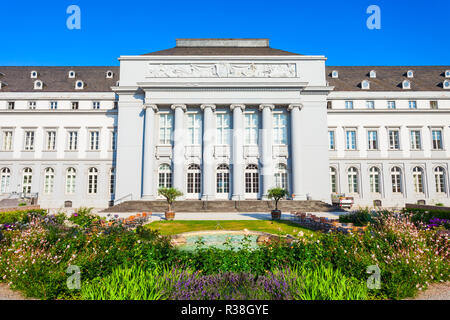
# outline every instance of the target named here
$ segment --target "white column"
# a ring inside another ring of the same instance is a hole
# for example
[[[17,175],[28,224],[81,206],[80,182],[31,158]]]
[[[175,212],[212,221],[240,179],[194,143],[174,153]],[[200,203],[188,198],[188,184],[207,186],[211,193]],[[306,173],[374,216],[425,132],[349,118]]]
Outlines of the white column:
[[[233,176],[232,178],[233,184],[232,200],[244,200],[244,166],[243,149],[244,131],[244,127],[243,110],[245,110],[245,105],[239,104],[234,104],[229,107],[233,112],[233,141],[232,154]]]
[[[214,175],[215,169],[214,155],[215,133],[215,124],[214,111],[216,108],[216,106],[211,104],[201,105],[201,108],[204,112],[204,116],[203,121],[204,125],[203,136],[203,170],[202,174],[203,190],[202,200],[213,200],[215,197],[215,179]]]
[[[262,197],[263,199],[267,199],[268,190],[274,187],[273,182],[273,176],[274,172],[273,163],[273,125],[272,110],[274,109],[274,105],[268,104],[262,104],[259,108],[260,111],[262,111],[262,126],[260,151],[260,159],[262,167],[261,169],[262,183],[263,188]]]
[[[155,160],[154,153],[154,141],[153,136],[155,132],[154,123],[155,115],[155,111],[158,110],[156,105],[144,105],[145,115],[144,139],[143,162],[143,183],[142,198],[147,200],[151,200],[155,198],[155,192],[154,185],[155,187],[154,174],[154,164]]]
[[[302,145],[303,143],[301,135],[301,115],[300,113],[303,106],[302,104],[293,104],[288,106],[288,110],[291,111],[291,148],[292,178],[292,188],[293,200],[306,200],[306,195],[302,185],[302,157],[301,159]]]
[[[184,129],[186,105],[182,104],[176,104],[171,106],[171,109],[174,110],[175,116],[174,132],[173,137],[174,137],[173,156],[173,187],[185,193],[185,188],[184,179],[186,174],[184,169],[185,167],[185,131]]]

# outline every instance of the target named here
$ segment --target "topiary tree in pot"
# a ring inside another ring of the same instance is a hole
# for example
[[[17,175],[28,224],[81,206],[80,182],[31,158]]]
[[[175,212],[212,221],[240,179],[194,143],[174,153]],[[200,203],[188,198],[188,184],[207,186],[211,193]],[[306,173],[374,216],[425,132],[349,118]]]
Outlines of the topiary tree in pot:
[[[277,187],[269,190],[268,191],[268,196],[269,198],[274,200],[275,202],[275,209],[271,211],[272,218],[273,220],[282,218],[281,217],[281,210],[278,210],[278,202],[287,195],[287,191],[286,190],[282,188]]]
[[[165,216],[166,220],[173,220],[175,216],[175,212],[173,211],[172,210],[172,206],[175,201],[177,197],[179,197],[183,195],[183,193],[177,189],[172,187],[170,188],[160,188],[158,191],[159,195],[165,197],[168,204],[168,209],[165,213]]]

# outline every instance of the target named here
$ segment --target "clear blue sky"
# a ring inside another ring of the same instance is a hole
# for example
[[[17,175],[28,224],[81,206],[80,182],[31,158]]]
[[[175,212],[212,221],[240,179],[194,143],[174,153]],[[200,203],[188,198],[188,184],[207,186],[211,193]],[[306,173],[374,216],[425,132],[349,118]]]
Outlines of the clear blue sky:
[[[251,0],[167,1],[65,0],[52,1],[46,0],[3,1],[0,5],[0,65],[118,65],[117,57],[121,55],[135,55],[168,48],[175,46],[175,38],[270,38],[272,47],[303,54],[322,54],[328,57],[327,65],[450,65],[450,0],[436,0],[421,1],[379,0],[297,0],[257,1]],[[381,30],[369,30],[366,26],[366,8],[373,3],[381,8]],[[71,3],[81,7],[81,30],[68,30],[66,9]]]

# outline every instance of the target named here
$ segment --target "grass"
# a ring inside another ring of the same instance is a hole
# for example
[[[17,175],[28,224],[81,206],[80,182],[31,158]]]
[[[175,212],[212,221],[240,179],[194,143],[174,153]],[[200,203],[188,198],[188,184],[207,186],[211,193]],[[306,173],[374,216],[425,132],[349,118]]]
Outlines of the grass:
[[[182,220],[180,221],[159,221],[146,225],[146,227],[154,230],[158,230],[162,235],[173,235],[186,232],[217,230],[227,230],[238,231],[246,229],[250,231],[254,231],[265,232],[278,235],[284,235],[289,234],[296,237],[300,231],[307,235],[315,234],[313,231],[300,227],[299,225],[289,221],[251,220],[228,220],[224,221],[204,220],[193,221],[187,220]]]

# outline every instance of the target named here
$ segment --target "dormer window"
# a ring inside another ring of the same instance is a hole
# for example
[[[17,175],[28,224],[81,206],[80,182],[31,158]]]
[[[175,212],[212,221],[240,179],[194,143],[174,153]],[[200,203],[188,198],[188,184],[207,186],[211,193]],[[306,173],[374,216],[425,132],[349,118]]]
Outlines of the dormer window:
[[[371,89],[370,88],[370,82],[366,80],[363,80],[361,83],[361,88],[365,90]]]
[[[42,90],[43,86],[43,82],[40,80],[36,80],[34,83],[34,90]]]
[[[71,70],[70,72],[69,70],[68,77],[71,78],[75,78],[76,74],[75,71]]]
[[[370,71],[370,78],[376,78],[376,72],[377,71],[374,70]]]
[[[33,80],[34,79],[37,78],[38,74],[37,71],[31,71],[30,76]]]
[[[78,80],[77,82],[76,80],[75,88],[76,90],[80,90],[84,89],[84,82],[82,80]]]
[[[402,83],[402,88],[405,89],[411,89],[411,85],[410,81],[406,80],[405,79]]]
[[[407,77],[410,78],[414,78],[414,71],[412,70],[408,70],[407,73]]]
[[[333,70],[331,76],[332,74],[332,78],[339,78],[339,72],[337,70]]]
[[[111,71],[107,71],[106,74],[106,78],[110,79],[113,78],[114,73]]]
[[[450,80],[445,80],[443,83],[443,88],[446,89],[450,89]]]
[[[445,76],[446,78],[450,78],[450,70],[446,70],[445,72]]]

